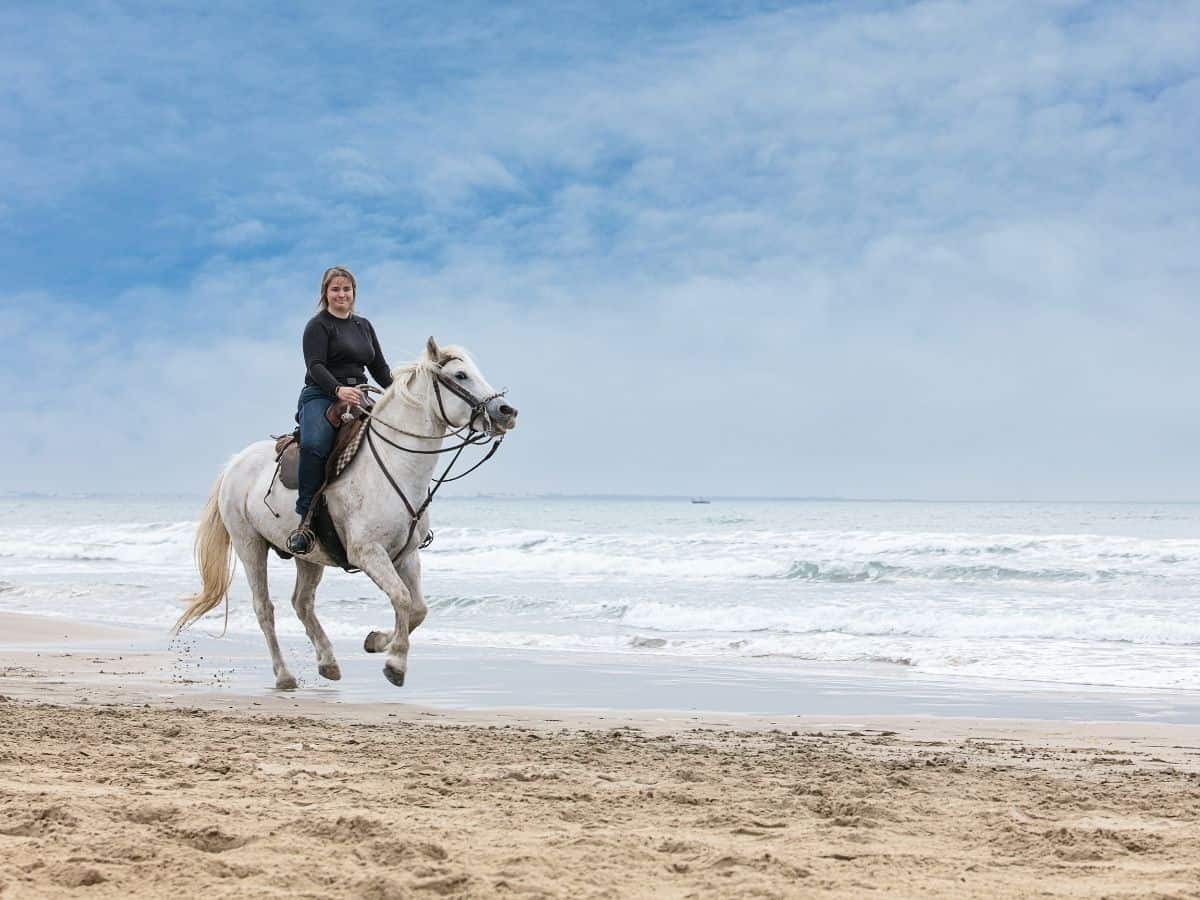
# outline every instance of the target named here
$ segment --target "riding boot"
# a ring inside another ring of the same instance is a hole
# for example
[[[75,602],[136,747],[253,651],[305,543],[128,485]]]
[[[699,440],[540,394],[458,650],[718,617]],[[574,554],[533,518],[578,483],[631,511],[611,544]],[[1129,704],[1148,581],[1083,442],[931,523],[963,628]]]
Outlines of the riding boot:
[[[298,495],[296,509],[302,515],[307,512],[313,497],[324,483],[327,458],[310,449],[301,448],[298,463]]]
[[[313,498],[324,482],[325,475],[326,459],[311,450],[302,448],[299,453],[298,468],[298,494],[296,510],[302,517],[300,525],[287,539],[287,551],[297,555],[304,555],[312,550],[315,542],[309,525]]]

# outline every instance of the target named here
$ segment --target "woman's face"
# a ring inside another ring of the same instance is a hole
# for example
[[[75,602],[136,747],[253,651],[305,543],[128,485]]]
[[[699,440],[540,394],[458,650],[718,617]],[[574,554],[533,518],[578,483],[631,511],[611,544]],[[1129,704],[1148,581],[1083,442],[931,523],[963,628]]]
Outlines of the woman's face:
[[[345,318],[349,316],[354,302],[354,289],[348,277],[338,275],[332,278],[326,287],[326,299],[329,311],[334,315],[340,318]]]

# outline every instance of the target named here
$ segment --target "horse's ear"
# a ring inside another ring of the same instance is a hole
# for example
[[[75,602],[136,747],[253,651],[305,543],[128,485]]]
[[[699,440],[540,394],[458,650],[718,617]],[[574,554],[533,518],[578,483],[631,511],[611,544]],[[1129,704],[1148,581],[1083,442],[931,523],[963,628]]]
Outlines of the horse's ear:
[[[426,349],[429,360],[434,363],[437,363],[440,355],[440,350],[433,336],[430,336],[427,341],[427,345]]]

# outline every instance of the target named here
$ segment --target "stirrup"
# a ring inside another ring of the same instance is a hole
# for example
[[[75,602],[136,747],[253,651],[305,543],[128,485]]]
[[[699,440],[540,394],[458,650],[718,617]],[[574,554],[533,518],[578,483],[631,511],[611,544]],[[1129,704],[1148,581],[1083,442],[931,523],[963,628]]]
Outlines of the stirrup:
[[[298,556],[306,555],[312,551],[316,542],[315,534],[310,528],[302,526],[292,532],[287,538],[286,545],[288,552]]]

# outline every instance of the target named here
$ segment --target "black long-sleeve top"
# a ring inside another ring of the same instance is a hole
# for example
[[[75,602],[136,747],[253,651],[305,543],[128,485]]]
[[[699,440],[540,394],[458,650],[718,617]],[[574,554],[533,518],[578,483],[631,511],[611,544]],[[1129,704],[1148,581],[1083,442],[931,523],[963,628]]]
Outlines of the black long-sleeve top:
[[[303,335],[303,349],[307,372],[305,380],[306,385],[316,385],[332,396],[338,387],[354,378],[356,384],[365,383],[364,366],[369,369],[378,384],[386,389],[392,382],[390,371],[371,323],[365,318],[352,314],[346,319],[339,318],[323,309],[308,322]]]

